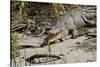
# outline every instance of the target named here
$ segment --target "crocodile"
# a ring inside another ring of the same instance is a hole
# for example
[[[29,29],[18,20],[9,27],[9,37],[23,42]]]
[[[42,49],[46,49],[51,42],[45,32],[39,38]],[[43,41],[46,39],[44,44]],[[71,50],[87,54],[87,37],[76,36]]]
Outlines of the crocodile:
[[[39,46],[41,47],[45,46],[48,42],[48,39],[52,44],[52,42],[56,42],[57,40],[61,40],[62,41],[66,39],[70,34],[70,38],[74,39],[75,38],[79,36],[84,34],[85,32],[83,31],[87,30],[85,28],[86,26],[91,27],[96,27],[96,6],[92,7],[94,8],[90,7],[90,8],[86,10],[87,9],[81,9],[83,8],[79,9],[75,8],[77,9],[72,9],[68,11],[67,12],[64,16],[61,16],[60,19],[59,17],[57,21],[55,21],[56,23],[50,30],[49,32],[48,30],[48,35],[44,40],[42,44]],[[95,20],[94,18],[95,16]]]

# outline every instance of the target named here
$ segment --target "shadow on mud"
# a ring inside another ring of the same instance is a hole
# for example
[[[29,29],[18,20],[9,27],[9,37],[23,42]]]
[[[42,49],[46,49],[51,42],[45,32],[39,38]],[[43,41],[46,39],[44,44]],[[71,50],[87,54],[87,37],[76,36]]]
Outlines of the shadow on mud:
[[[32,64],[37,64],[46,63],[54,61],[61,59],[59,56],[47,54],[38,54],[34,55],[28,58],[26,58],[26,61]]]
[[[19,45],[18,48],[21,49],[32,48],[40,48],[40,46],[36,46],[30,45]]]

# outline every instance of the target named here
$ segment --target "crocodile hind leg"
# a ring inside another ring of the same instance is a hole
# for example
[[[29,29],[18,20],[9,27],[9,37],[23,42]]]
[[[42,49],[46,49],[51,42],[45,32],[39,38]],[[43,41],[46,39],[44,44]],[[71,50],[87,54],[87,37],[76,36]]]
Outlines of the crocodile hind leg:
[[[78,37],[79,34],[77,30],[69,30],[69,35],[70,35],[72,36],[69,38],[74,39],[77,37]]]
[[[68,34],[71,35],[71,39],[75,39],[74,32],[75,31],[71,29],[71,31],[70,29]]]

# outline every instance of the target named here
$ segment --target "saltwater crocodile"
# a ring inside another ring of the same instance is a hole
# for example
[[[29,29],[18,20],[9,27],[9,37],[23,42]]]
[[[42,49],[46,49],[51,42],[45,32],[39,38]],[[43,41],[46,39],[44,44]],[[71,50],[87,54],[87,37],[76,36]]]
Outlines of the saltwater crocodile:
[[[41,47],[45,46],[48,42],[48,40],[51,42],[56,42],[54,41],[61,40],[61,41],[67,38],[65,37],[71,35],[71,38],[76,38],[76,37],[85,33],[84,31],[87,30],[85,28],[86,26],[91,27],[96,27],[96,6],[94,6],[86,9],[81,9],[83,8],[79,9],[79,7],[77,10],[77,8],[69,10],[70,11],[67,11],[66,15],[62,16],[57,20],[56,24],[52,27],[50,31],[47,32],[48,34],[49,35],[45,38],[44,42],[39,46]]]

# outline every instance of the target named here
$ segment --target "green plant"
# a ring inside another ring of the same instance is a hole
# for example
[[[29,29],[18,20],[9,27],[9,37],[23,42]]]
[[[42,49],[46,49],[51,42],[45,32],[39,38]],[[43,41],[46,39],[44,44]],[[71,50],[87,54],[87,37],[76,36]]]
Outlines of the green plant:
[[[24,13],[23,9],[27,8],[29,5],[27,1],[19,1],[18,4],[19,10],[20,8],[18,15],[19,18],[19,22],[21,22],[25,19],[26,19],[25,13]]]
[[[15,67],[16,67],[16,57],[20,56],[19,55],[18,46],[17,37],[17,33],[12,33],[11,38],[11,59],[15,60],[14,61]]]
[[[57,16],[56,17],[60,15],[59,12],[60,11],[62,11],[64,15],[66,13],[65,6],[62,4],[53,3],[52,2],[51,7],[53,10],[54,11],[53,16]]]
[[[51,56],[51,50],[52,52],[51,48],[51,44],[49,38],[48,39],[48,44],[47,42],[48,50],[48,54],[50,55],[47,55],[47,60],[46,61],[50,60],[52,59],[48,56]]]
[[[19,1],[19,7],[22,8],[27,8],[29,5],[27,1]]]
[[[48,46],[49,56],[51,53],[51,44],[49,39],[48,41]]]

